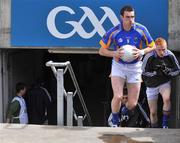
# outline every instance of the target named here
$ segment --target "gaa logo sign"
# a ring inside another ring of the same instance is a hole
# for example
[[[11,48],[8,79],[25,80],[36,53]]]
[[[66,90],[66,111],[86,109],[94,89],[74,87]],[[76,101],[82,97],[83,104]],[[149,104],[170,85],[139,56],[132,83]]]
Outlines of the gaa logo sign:
[[[73,19],[70,21],[65,21],[65,23],[70,25],[72,26],[72,30],[68,33],[61,33],[61,32],[60,28],[59,31],[56,26],[56,22],[55,22],[57,14],[59,15],[62,12],[67,12],[71,15],[77,14],[69,7],[65,6],[60,6],[51,10],[47,18],[47,27],[50,33],[55,37],[61,39],[66,39],[71,37],[76,33],[78,33],[79,36],[85,39],[89,39],[93,37],[96,33],[96,32],[102,37],[105,33],[106,31],[102,25],[103,25],[104,21],[108,18],[114,26],[119,24],[119,21],[114,12],[108,7],[100,7],[104,12],[104,13],[103,17],[99,20],[96,16],[96,15],[90,8],[86,7],[80,7],[80,9],[82,9],[84,13],[80,19],[79,21],[73,21]],[[88,18],[94,28],[91,32],[86,32],[82,25],[86,18]]]

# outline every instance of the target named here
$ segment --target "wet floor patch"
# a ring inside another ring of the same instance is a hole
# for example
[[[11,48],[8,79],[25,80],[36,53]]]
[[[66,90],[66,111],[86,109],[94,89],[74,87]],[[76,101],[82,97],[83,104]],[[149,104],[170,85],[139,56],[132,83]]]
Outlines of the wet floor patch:
[[[99,139],[103,140],[104,143],[152,143],[154,142],[146,141],[138,141],[131,139],[131,138],[124,135],[116,134],[103,134],[102,136],[98,137]]]

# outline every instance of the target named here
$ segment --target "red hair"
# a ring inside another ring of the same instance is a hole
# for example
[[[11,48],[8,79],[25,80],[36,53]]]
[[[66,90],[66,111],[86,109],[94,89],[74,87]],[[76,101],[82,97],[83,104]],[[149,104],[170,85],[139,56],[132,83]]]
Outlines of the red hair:
[[[161,37],[160,37],[155,40],[155,44],[158,46],[162,46],[167,45],[167,43],[165,39]]]

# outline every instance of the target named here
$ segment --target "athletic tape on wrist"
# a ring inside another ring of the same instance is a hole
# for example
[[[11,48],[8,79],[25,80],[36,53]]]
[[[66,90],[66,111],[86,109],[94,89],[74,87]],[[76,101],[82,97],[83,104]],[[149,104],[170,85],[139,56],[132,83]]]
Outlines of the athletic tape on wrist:
[[[140,54],[142,57],[145,53],[144,50],[140,50]]]

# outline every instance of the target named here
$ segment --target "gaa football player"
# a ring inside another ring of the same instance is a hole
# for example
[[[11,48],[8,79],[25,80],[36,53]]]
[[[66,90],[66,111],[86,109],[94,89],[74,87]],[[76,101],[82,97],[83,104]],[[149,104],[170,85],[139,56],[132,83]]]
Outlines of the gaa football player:
[[[108,57],[112,57],[111,80],[112,87],[113,91],[113,98],[111,102],[111,108],[112,112],[108,120],[109,126],[113,127],[117,127],[120,125],[119,112],[121,106],[121,102],[123,95],[123,88],[126,82],[128,93],[128,100],[126,104],[121,112],[123,114],[128,114],[129,110],[133,110],[137,104],[139,96],[141,84],[141,79],[142,69],[141,71],[142,62],[141,60],[143,55],[155,49],[155,45],[154,41],[151,36],[146,27],[136,22],[135,21],[135,11],[132,7],[127,5],[122,8],[120,12],[120,24],[108,30],[100,41],[101,49],[100,47],[99,54]],[[129,45],[134,47],[133,51],[134,59],[131,61],[125,61],[122,57],[126,53],[123,47]],[[147,46],[145,47],[142,46],[143,42]],[[113,46],[113,50],[110,49],[111,44]]]

